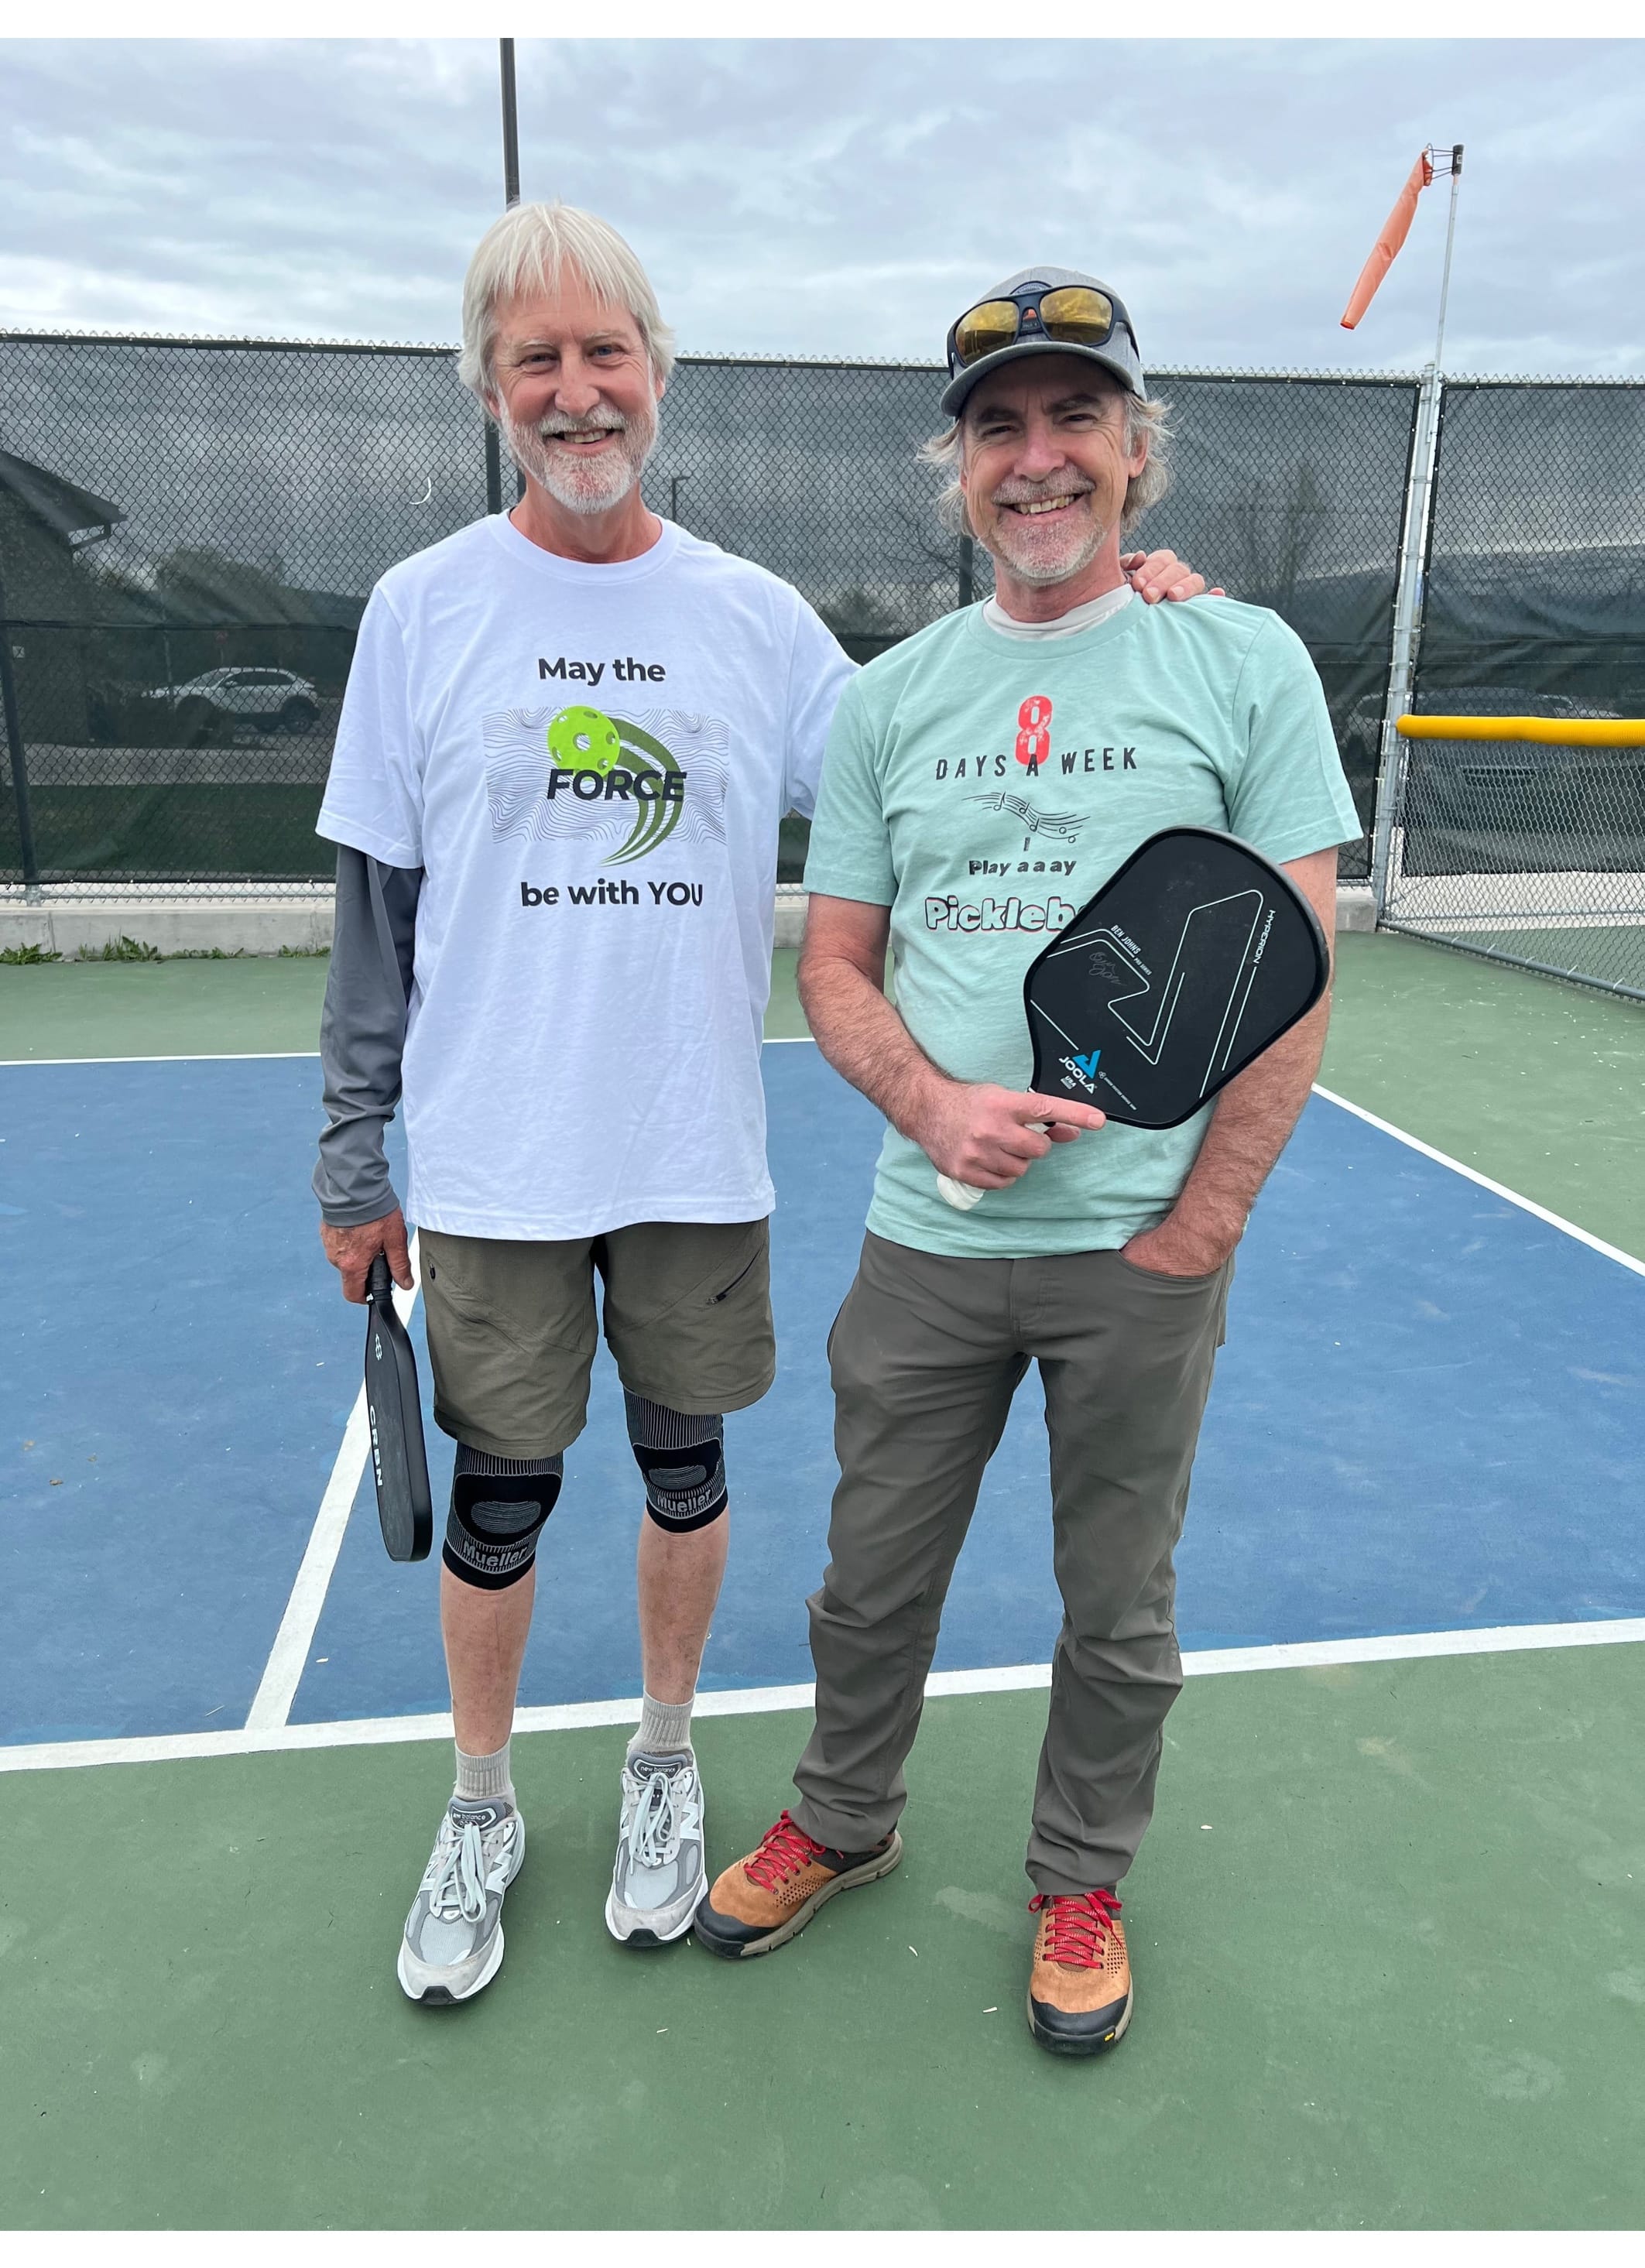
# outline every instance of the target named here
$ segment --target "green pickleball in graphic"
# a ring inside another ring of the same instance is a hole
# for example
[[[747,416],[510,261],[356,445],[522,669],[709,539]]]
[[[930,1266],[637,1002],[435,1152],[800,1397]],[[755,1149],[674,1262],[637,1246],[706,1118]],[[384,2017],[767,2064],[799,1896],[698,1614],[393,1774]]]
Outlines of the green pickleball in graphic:
[[[558,712],[551,720],[547,730],[547,747],[555,765],[561,770],[605,774],[621,761],[623,753],[618,730],[609,717],[595,708],[572,705]]]

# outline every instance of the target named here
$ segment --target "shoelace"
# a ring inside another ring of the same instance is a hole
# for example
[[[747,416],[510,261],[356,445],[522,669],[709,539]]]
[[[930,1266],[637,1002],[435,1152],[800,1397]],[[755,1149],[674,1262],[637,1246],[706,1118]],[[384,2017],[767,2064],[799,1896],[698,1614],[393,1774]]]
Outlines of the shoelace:
[[[633,1776],[640,1780],[641,1792],[628,1829],[628,1850],[631,1864],[639,1868],[654,1869],[674,1862],[679,1855],[681,1830],[679,1806],[695,1787],[695,1775],[688,1763],[669,1771],[657,1770]]]
[[[1114,1918],[1121,1911],[1121,1902],[1109,1891],[1098,1889],[1080,1896],[1038,1894],[1028,1903],[1030,1913],[1050,1908],[1044,1956],[1051,1962],[1078,1968],[1100,1968],[1104,1955],[1103,1938],[1111,1933]]]
[[[745,1863],[744,1873],[750,1881],[768,1889],[774,1889],[786,1878],[803,1870],[824,1847],[800,1830],[785,1809],[778,1821],[763,1836],[758,1851]]]
[[[473,1923],[483,1914],[486,1889],[500,1886],[501,1867],[488,1875],[483,1839],[477,1823],[469,1819],[447,1846],[442,1858],[438,1849],[430,1870],[429,1899],[431,1914],[444,1921],[461,1917]]]

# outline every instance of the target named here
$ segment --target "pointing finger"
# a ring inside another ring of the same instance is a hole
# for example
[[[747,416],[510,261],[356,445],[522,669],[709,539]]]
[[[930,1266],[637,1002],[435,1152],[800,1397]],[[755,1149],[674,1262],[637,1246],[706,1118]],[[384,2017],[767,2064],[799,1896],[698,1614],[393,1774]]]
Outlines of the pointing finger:
[[[1022,1098],[1025,1108],[1023,1116],[1086,1130],[1096,1130],[1106,1123],[1105,1114],[1091,1106],[1071,1100],[1031,1092]]]

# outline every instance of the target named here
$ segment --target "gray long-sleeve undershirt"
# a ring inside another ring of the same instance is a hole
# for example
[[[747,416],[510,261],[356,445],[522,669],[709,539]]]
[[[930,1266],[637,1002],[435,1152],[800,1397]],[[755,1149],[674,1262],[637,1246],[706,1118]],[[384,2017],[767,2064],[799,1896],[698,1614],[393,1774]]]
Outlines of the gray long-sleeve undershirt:
[[[338,847],[335,928],[321,1029],[323,1097],[328,1124],[321,1137],[313,1184],[326,1223],[347,1227],[380,1219],[398,1207],[384,1152],[384,1130],[401,1099],[402,1051],[413,971],[416,918],[424,872],[390,867],[355,849]]]

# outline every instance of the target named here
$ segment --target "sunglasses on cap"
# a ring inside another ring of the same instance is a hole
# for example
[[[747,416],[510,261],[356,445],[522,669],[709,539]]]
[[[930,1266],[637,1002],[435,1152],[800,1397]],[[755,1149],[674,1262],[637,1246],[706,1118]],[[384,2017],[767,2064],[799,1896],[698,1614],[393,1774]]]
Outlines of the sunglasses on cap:
[[[1041,291],[1029,284],[1009,298],[994,298],[977,304],[959,318],[949,334],[949,357],[952,366],[963,370],[1024,338],[1044,337],[1055,343],[1095,349],[1105,345],[1122,325],[1136,348],[1135,335],[1124,306],[1110,295],[1092,286],[1073,285]]]

